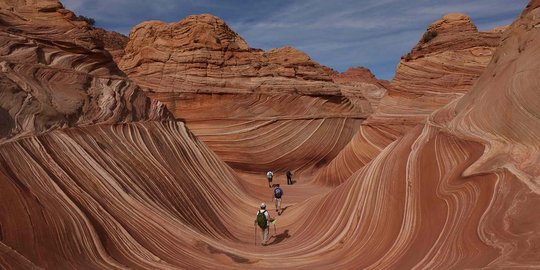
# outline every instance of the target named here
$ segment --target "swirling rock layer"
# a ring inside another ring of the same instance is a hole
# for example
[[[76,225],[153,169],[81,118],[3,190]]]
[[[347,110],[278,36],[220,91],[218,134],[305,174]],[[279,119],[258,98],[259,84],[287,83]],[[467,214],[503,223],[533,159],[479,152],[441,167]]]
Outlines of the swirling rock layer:
[[[415,115],[422,118],[453,100],[469,91],[474,83],[482,73],[490,61],[495,50],[499,46],[502,32],[498,31],[479,32],[468,16],[461,14],[449,14],[429,26],[424,36],[410,53],[405,56],[398,65],[395,77],[391,84],[392,93],[382,100],[378,117],[395,118],[399,115]],[[437,33],[435,37],[428,39],[429,33]]]
[[[354,100],[364,97],[370,102],[371,107],[374,111],[377,109],[381,99],[387,94],[387,90],[389,87],[389,83],[383,80],[379,80],[373,75],[369,69],[361,67],[356,67],[354,68],[350,68],[345,72],[333,75],[332,78],[334,82],[340,85],[342,94]]]
[[[146,121],[112,124],[102,123],[54,130],[38,135],[0,143],[0,267],[4,269],[273,269],[277,267],[288,269],[457,269],[478,268],[501,269],[534,269],[540,267],[540,216],[533,210],[540,201],[538,159],[540,124],[538,97],[540,1],[534,0],[509,28],[490,65],[469,93],[431,114],[426,121],[399,134],[371,125],[368,133],[360,133],[365,141],[388,141],[388,146],[358,170],[352,170],[344,157],[331,164],[353,174],[349,177],[328,172],[328,177],[347,178],[334,188],[306,183],[285,186],[284,211],[271,231],[270,246],[258,246],[253,224],[254,212],[261,201],[268,201],[270,193],[265,183],[241,168],[234,171],[179,121]],[[214,122],[194,121],[200,131],[211,129]],[[282,148],[288,142],[273,134],[276,143],[271,143],[274,148]],[[303,104],[304,100],[285,95],[285,102]],[[323,126],[326,120],[302,119],[307,127],[314,122]],[[348,152],[351,156],[359,146],[352,141]],[[310,147],[323,149],[329,145],[323,142]],[[222,147],[236,143],[221,138]],[[334,134],[336,126],[329,126],[328,131],[314,130]],[[300,132],[291,139],[303,139],[307,136]],[[303,113],[309,112],[307,106],[302,108]]]
[[[331,70],[316,63],[301,51],[288,47],[266,51],[250,48],[247,43],[220,19],[210,15],[189,16],[178,23],[146,22],[135,27],[130,34],[130,39],[121,62],[120,67],[152,97],[165,103],[176,117],[185,121],[191,130],[224,160],[237,169],[260,172],[270,169],[281,171],[289,169],[309,171],[308,169],[322,166],[330,161],[350,141],[360,122],[372,112],[372,108],[386,91],[374,78],[367,76],[361,80],[362,84],[348,85],[333,82]],[[329,146],[318,149],[314,146],[322,143]]]
[[[0,2],[0,14],[2,21],[0,28],[0,137],[5,138],[41,132],[56,128],[85,125],[96,123],[114,123],[153,119],[166,119],[167,112],[162,104],[148,99],[138,87],[126,78],[113,62],[109,53],[99,46],[99,42],[93,39],[85,22],[72,20],[73,14],[56,1],[39,1],[32,5],[25,2]]]
[[[388,85],[384,82],[377,83],[388,89],[378,99],[368,98],[373,96],[366,92],[366,96],[375,109],[373,114],[361,125],[358,133],[343,151],[326,169],[319,172],[316,181],[325,184],[336,185],[341,183],[376,156],[390,143],[410,129],[423,122],[433,112],[468,92],[489,63],[495,50],[499,44],[502,33],[502,29],[485,32],[479,32],[468,16],[461,14],[448,14],[428,27],[424,36],[408,55],[403,57],[399,64],[393,81]],[[362,69],[350,70],[351,75],[336,76],[335,80],[347,85],[355,85],[354,77],[363,77],[369,79],[369,75],[362,75]],[[372,85],[376,84],[371,77]]]

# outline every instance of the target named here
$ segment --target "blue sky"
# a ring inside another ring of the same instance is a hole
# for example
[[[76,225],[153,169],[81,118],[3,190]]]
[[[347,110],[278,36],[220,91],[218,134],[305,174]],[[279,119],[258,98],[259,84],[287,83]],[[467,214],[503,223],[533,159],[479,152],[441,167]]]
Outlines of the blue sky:
[[[401,56],[410,51],[430,24],[446,14],[456,12],[465,13],[471,17],[480,30],[484,30],[511,23],[526,6],[528,0],[355,0],[157,0],[61,0],[65,6],[76,13],[94,18],[97,26],[128,35],[131,28],[141,22],[148,20],[159,20],[167,22],[178,21],[189,15],[209,13],[222,18],[254,48],[270,49],[289,45],[305,51],[315,61],[340,71],[345,71],[348,67],[360,66],[369,67],[378,78],[392,79]]]

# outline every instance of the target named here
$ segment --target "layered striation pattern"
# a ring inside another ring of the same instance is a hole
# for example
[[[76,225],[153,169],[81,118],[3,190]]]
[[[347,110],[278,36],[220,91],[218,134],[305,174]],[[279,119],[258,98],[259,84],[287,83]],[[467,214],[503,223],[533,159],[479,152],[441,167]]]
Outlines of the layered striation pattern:
[[[236,239],[234,226],[229,226],[248,213],[228,211],[226,215],[221,211],[236,200],[235,209],[249,209],[248,203],[255,204],[244,197],[245,192],[229,168],[214,155],[178,122],[158,123],[144,123],[114,126],[101,125],[84,128],[58,130],[38,137],[27,138],[4,144],[0,147],[0,163],[2,167],[0,179],[2,190],[0,223],[2,227],[1,241],[34,265],[50,269],[89,268],[157,268],[164,269],[178,267],[189,268],[205,264],[208,251],[198,251],[196,239],[212,239],[213,243]],[[217,262],[206,267],[218,266]]]
[[[155,21],[142,23],[131,30],[129,42],[119,66],[153,98],[166,104],[176,118],[185,121],[192,131],[225,161],[235,169],[250,172],[263,172],[269,169],[285,172],[288,168],[310,176],[313,170],[326,164],[348,143],[358,128],[360,122],[371,114],[374,107],[387,91],[368,71],[360,70],[356,83],[338,82],[341,77],[347,79],[347,75],[336,76],[335,72],[314,62],[304,53],[291,47],[287,47],[266,51],[250,48],[246,42],[219,18],[205,14],[188,17],[179,22],[169,24]],[[323,142],[326,147],[313,147]]]
[[[144,22],[134,27],[130,34],[130,40],[125,49],[125,54],[118,66],[144,89],[162,93],[174,92],[207,93],[295,93],[321,95],[335,95],[340,92],[338,87],[332,83],[329,69],[321,66],[310,59],[308,55],[292,47],[287,47],[265,51],[252,48],[222,20],[209,14],[190,16],[177,23],[168,24],[156,21]]]
[[[333,98],[309,95],[266,95],[261,93],[240,99],[246,108],[230,106],[221,114],[208,109],[219,104],[233,104],[236,96],[174,93],[189,103],[177,102],[172,110],[178,119],[185,110],[186,122],[160,117],[135,117],[77,125],[2,141],[0,147],[0,268],[8,269],[261,269],[289,268],[342,269],[534,269],[540,267],[540,215],[531,210],[540,202],[538,156],[540,125],[539,86],[540,0],[533,0],[506,32],[488,67],[469,92],[429,114],[424,122],[413,119],[405,125],[397,120],[389,125],[377,125],[376,119],[362,120],[349,98],[340,94]],[[270,246],[261,247],[254,238],[253,214],[261,200],[269,203],[269,188],[250,173],[270,164],[279,167],[282,161],[294,162],[303,172],[304,181],[285,188],[285,210],[271,230]],[[45,11],[60,15],[56,5],[45,5],[34,3],[33,10]],[[91,62],[94,70],[115,70],[109,56],[109,62]],[[294,114],[282,110],[284,106],[269,106],[277,100],[297,108]],[[150,103],[126,103],[150,114]],[[276,152],[293,152],[295,148],[298,153],[275,160]],[[103,87],[93,90],[100,95],[119,92]],[[233,156],[234,150],[260,148]],[[82,67],[75,65],[65,71],[75,72]],[[19,84],[27,83],[28,77],[22,77]],[[349,109],[350,115],[337,117]],[[119,75],[118,80],[131,83]]]
[[[343,151],[325,170],[320,171],[316,177],[316,182],[332,185],[340,184],[376,156],[390,143],[410,129],[424,122],[431,113],[467,93],[489,63],[495,50],[499,44],[504,27],[485,32],[479,32],[469,17],[462,14],[449,14],[429,26],[423,36],[413,50],[402,58],[398,66],[394,79],[391,83],[379,82],[378,85],[383,86],[387,89],[378,99],[368,98],[375,109],[366,121],[362,123],[358,132],[347,147]],[[371,77],[360,69],[352,69],[339,76],[335,76],[335,80],[346,85],[358,85],[354,78],[363,77],[362,82]],[[334,163],[343,163],[347,169],[343,170],[341,166]],[[367,93],[366,97],[374,96]]]
[[[85,22],[71,20],[74,14],[66,10],[57,1],[38,1],[33,5],[16,1],[0,3],[0,14],[2,21],[0,28],[0,137],[4,139],[29,134],[38,133],[57,128],[86,125],[97,123],[114,123],[155,119],[167,119],[168,112],[161,103],[148,99],[136,85],[127,79],[112,61],[110,54],[93,39]]]
[[[424,119],[426,115],[468,92],[489,63],[495,50],[499,46],[502,33],[502,29],[485,32],[479,32],[469,17],[462,14],[449,14],[429,26],[424,36],[410,53],[404,56],[398,66],[394,79],[391,84],[391,93],[382,100],[377,117],[394,120],[405,117],[410,118]],[[432,39],[427,38],[428,33],[438,33]]]

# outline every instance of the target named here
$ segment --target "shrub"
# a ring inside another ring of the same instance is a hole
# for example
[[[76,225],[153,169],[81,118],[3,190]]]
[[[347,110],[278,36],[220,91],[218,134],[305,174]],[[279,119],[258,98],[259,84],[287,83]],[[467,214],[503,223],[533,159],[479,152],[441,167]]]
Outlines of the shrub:
[[[425,33],[424,34],[422,38],[423,42],[426,43],[430,41],[438,35],[437,31],[431,30],[433,31],[429,31]]]
[[[75,20],[82,21],[86,21],[89,25],[94,26],[95,24],[95,20],[92,18],[81,15],[75,17]]]
[[[407,54],[402,56],[401,59],[402,59],[406,62],[411,61],[409,60],[413,60],[412,59],[411,53],[407,53]]]

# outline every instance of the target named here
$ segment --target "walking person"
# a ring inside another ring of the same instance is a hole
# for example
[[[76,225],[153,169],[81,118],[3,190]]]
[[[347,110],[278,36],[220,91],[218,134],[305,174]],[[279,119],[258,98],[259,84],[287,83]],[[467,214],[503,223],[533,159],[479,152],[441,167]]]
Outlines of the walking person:
[[[273,198],[275,202],[276,210],[278,215],[281,215],[281,204],[283,192],[282,188],[281,190],[279,183],[278,185],[277,183],[273,193],[274,194]]]
[[[294,184],[292,182],[292,173],[289,169],[286,173],[287,180],[287,184],[290,185]]]
[[[269,185],[269,187],[272,187],[272,184],[271,186],[273,178],[273,173],[272,171],[268,171],[267,174],[267,178]]]
[[[261,203],[260,208],[257,213],[256,220],[255,218],[254,224],[257,224],[261,229],[262,234],[262,238],[261,245],[265,246],[266,244],[267,246],[269,231],[271,221],[270,216],[267,210],[266,209],[266,205],[263,201],[263,203]]]

